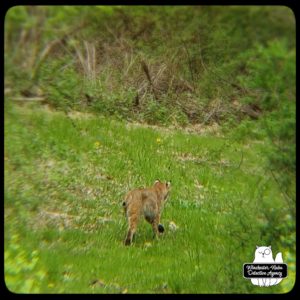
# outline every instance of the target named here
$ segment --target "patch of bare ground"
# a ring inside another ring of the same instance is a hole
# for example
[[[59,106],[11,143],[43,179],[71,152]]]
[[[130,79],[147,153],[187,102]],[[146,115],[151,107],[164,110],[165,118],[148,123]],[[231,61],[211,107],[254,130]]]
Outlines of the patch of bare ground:
[[[67,114],[70,118],[75,119],[88,119],[96,117],[96,115],[92,113],[76,111],[69,111]]]
[[[73,215],[56,211],[51,211],[41,210],[38,214],[37,219],[39,219],[39,227],[44,227],[44,226],[48,227],[48,226],[52,227],[52,226],[60,228],[69,228],[73,227],[74,223],[74,221],[78,221],[80,220],[80,216]]]
[[[199,156],[194,156],[190,153],[175,153],[175,157],[176,156],[178,161],[185,162],[191,162],[199,164],[206,164],[220,166],[228,167],[232,166],[232,162],[231,164],[230,161],[223,158],[217,161],[212,161]]]
[[[266,141],[262,140],[251,140],[251,142],[249,142],[243,145],[244,148],[247,149],[251,148],[254,144],[257,144],[262,145],[266,144]]]
[[[144,123],[132,122],[126,124],[126,127],[130,129],[132,128],[136,128],[140,127],[144,128],[148,128],[168,134],[172,134],[175,130],[190,134],[202,135],[213,134],[217,136],[222,136],[221,129],[217,122],[210,125],[196,124],[183,127],[176,125],[171,125],[167,127],[160,126],[156,125],[152,125]]]
[[[208,125],[200,124],[201,123],[185,126],[173,125],[165,126],[153,125],[145,123],[135,122],[129,122],[125,125],[128,129],[141,127],[144,128],[149,128],[161,132],[168,134],[172,134],[175,130],[190,134],[203,135],[211,134],[222,137],[221,126],[216,122]],[[74,120],[84,119],[83,120],[95,118],[99,118],[100,116],[94,113],[77,111],[73,110],[67,111],[67,116]],[[40,106],[39,105],[39,109],[44,111],[48,113],[63,113],[58,111],[49,104],[44,104]],[[29,108],[28,113],[30,110],[30,106],[27,107]]]
[[[56,228],[60,231],[68,229],[79,229],[85,232],[89,232],[97,230],[100,226],[109,223],[114,222],[114,219],[108,216],[98,217],[100,216],[94,216],[90,218],[85,213],[78,215],[70,214],[59,211],[40,210],[34,219],[33,226],[35,228]]]

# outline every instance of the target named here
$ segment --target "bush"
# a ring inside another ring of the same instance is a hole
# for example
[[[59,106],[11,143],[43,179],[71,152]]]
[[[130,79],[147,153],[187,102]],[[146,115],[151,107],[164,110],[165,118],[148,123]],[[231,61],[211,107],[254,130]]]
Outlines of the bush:
[[[295,56],[295,50],[289,50],[285,40],[278,40],[276,39],[268,42],[267,46],[258,45],[253,49],[243,54],[240,59],[244,59],[246,61],[246,73],[238,77],[239,83],[251,92],[249,96],[244,98],[248,102],[256,103],[264,110],[270,111],[281,107],[281,103],[288,101],[293,102],[295,93],[295,67],[296,63]],[[292,99],[286,99],[288,94]]]
[[[17,234],[13,234],[9,243],[7,249],[5,249],[5,282],[7,287],[11,292],[18,293],[39,293],[41,285],[43,280],[46,275],[46,272],[38,266],[38,251],[34,251],[29,255],[25,254],[29,252],[23,251],[20,242],[19,237]]]
[[[57,108],[62,108],[64,109],[69,108],[76,109],[80,108],[81,99],[82,99],[83,86],[82,79],[73,67],[68,66],[68,62],[58,59],[50,62],[40,70],[40,79],[39,79],[41,88],[45,91],[48,102]]]

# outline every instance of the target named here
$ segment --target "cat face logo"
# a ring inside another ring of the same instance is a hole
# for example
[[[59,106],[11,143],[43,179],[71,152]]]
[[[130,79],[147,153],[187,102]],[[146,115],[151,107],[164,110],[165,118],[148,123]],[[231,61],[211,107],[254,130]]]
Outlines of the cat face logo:
[[[258,286],[263,287],[267,287],[279,284],[287,275],[287,265],[283,263],[282,253],[280,251],[276,256],[274,261],[271,246],[256,246],[253,263],[244,264],[244,278],[251,279],[251,283]]]
[[[255,256],[254,263],[261,263],[274,262],[283,263],[282,254],[281,252],[277,253],[275,260],[274,261],[273,256],[271,246],[266,247],[264,246],[258,247],[260,246],[256,246]]]
[[[258,247],[257,245],[257,250],[255,254],[262,254],[262,258],[264,258],[265,254],[266,256],[269,255],[271,252],[271,246],[267,247]],[[260,249],[263,248],[265,249]]]
[[[274,262],[272,255],[272,253],[271,246],[266,247],[264,246],[261,247],[257,246],[256,245],[255,258],[253,262]],[[276,254],[279,255],[281,255],[281,253]],[[281,258],[282,260],[282,257]]]

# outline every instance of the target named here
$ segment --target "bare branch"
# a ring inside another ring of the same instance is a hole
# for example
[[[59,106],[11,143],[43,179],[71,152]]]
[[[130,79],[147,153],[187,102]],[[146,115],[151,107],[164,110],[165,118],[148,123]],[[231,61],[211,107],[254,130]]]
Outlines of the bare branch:
[[[142,68],[145,73],[148,80],[152,89],[152,91],[156,100],[158,100],[157,94],[156,93],[155,88],[152,81],[149,69],[146,63],[142,59],[141,64]]]

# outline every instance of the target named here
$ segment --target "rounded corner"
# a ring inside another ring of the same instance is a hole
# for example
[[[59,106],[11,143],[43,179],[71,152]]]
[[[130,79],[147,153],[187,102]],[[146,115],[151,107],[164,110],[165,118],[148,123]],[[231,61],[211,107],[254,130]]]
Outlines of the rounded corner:
[[[12,5],[14,6],[7,7],[6,12],[4,14],[4,24],[6,19],[6,18],[9,12],[15,8],[22,7],[24,7],[24,5]]]

